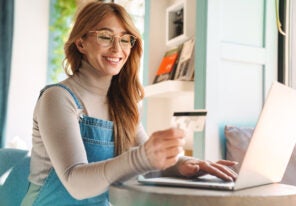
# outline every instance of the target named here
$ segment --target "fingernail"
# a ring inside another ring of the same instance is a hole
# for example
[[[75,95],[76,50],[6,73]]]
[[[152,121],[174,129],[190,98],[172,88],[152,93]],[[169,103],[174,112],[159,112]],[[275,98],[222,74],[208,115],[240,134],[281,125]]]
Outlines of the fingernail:
[[[231,177],[228,177],[229,181],[233,182],[235,180]]]

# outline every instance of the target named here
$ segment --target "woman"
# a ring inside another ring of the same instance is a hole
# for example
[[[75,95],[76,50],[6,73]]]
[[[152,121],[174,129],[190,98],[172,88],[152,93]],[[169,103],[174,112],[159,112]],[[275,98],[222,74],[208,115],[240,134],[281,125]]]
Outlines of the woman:
[[[191,176],[208,172],[226,180],[233,180],[237,176],[226,166],[233,166],[235,162],[225,161],[214,163],[183,157],[179,159],[178,155],[182,150],[184,142],[184,133],[181,129],[172,128],[154,133],[148,138],[140,122],[138,103],[143,97],[143,89],[138,80],[138,73],[142,49],[141,37],[124,8],[114,3],[106,3],[92,2],[85,6],[78,15],[65,47],[66,60],[65,69],[69,77],[61,83],[45,87],[41,92],[34,111],[33,140],[33,146],[31,156],[30,187],[21,205],[108,205],[108,187],[113,183],[125,180],[133,176],[152,170],[162,170],[164,175],[176,175]]]

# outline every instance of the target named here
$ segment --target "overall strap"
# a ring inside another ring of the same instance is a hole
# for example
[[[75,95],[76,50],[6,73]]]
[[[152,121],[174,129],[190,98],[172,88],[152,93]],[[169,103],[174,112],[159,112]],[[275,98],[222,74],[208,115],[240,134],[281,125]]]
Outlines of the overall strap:
[[[45,90],[49,88],[54,86],[58,86],[65,89],[67,91],[68,91],[73,98],[78,108],[79,109],[83,109],[83,107],[79,100],[76,96],[72,91],[71,89],[70,89],[66,86],[60,83],[56,83],[58,84],[53,84],[45,86],[41,91],[39,97],[40,98],[42,94],[43,94]]]

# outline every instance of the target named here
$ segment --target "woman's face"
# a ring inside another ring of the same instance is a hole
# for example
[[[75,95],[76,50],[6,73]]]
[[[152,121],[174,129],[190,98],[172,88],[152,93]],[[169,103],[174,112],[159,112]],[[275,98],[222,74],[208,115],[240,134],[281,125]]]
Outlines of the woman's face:
[[[91,65],[102,75],[107,76],[112,76],[118,74],[123,66],[126,62],[129,56],[131,48],[121,46],[119,37],[127,33],[122,23],[115,14],[108,14],[96,26],[92,31],[87,34],[87,38],[80,39],[76,41],[76,45],[79,50],[83,55],[83,59],[87,61]],[[105,37],[112,37],[114,34],[115,36],[114,40],[110,44],[106,45],[106,43],[99,43],[103,41],[107,41]],[[93,31],[99,31],[100,41],[98,41],[98,33]]]

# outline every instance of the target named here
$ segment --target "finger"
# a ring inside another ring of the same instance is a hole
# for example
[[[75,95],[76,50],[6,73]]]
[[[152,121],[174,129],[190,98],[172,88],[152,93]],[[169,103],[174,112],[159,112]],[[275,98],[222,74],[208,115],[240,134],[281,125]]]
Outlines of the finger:
[[[216,162],[216,163],[231,167],[235,165],[239,164],[239,162],[227,160],[220,160]]]
[[[185,140],[179,139],[173,139],[175,140],[171,140],[163,141],[163,140],[159,142],[155,142],[155,144],[153,144],[153,147],[155,151],[166,152],[168,150],[173,150],[178,148],[180,148],[178,149],[183,148],[184,144],[185,144]]]
[[[173,139],[169,140],[165,140],[161,143],[165,149],[166,148],[177,147],[184,146],[185,144],[185,140],[183,139]]]
[[[219,160],[217,163],[217,164],[225,166],[228,166],[224,169],[228,169],[226,170],[231,173],[235,179],[237,177],[237,173],[234,171],[232,167],[235,165],[239,164],[239,163],[235,161],[223,160]]]
[[[158,131],[153,134],[156,138],[168,139],[183,138],[184,138],[185,135],[184,130],[177,128],[170,128],[170,129]]]
[[[230,168],[220,164],[213,163],[212,166],[218,169],[219,170],[232,178],[232,180],[235,180],[237,177],[237,173],[235,172]]]
[[[212,164],[214,163],[203,162],[205,163],[200,164],[200,169],[210,174],[220,178],[226,181],[233,181],[233,178],[226,173],[225,173],[219,169],[215,167]]]
[[[166,153],[162,155],[165,156],[168,160],[168,158],[172,158],[176,156],[177,157],[180,153],[184,152],[184,151],[183,147],[175,147],[167,149],[164,151]]]
[[[163,164],[161,168],[158,169],[164,170],[176,164],[178,160],[178,156],[174,156],[166,159],[164,164]]]

